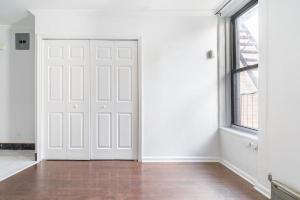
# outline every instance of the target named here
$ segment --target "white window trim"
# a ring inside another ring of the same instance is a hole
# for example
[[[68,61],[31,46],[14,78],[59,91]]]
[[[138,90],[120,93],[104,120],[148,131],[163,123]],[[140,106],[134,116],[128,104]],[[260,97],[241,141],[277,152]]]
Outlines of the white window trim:
[[[219,22],[218,27],[219,25],[218,36],[219,42],[223,42],[223,44],[218,44],[219,74],[219,127],[231,130],[237,131],[241,134],[253,136],[257,136],[260,130],[254,130],[250,128],[243,127],[232,124],[231,115],[231,36],[231,30],[230,32],[231,27],[230,25],[231,21],[230,16],[227,17],[219,17]],[[222,24],[223,28],[219,28]],[[220,69],[224,67],[226,69]],[[224,64],[221,63],[226,63]]]
[[[249,139],[254,141],[258,141],[259,140],[258,135],[250,134],[245,134],[245,131],[243,131],[233,128],[226,128],[222,127],[221,129],[220,127],[220,131],[225,132],[229,134],[233,134],[238,136],[241,137]]]

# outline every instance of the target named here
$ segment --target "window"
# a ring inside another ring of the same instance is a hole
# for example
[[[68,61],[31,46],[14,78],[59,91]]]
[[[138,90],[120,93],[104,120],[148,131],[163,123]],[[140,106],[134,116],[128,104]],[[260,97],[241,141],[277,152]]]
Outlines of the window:
[[[249,129],[256,130],[258,129],[258,66],[259,59],[258,44],[258,5],[257,1],[252,1],[239,11],[231,18],[232,26],[232,66],[231,77],[232,93],[231,97],[232,105],[232,125]]]

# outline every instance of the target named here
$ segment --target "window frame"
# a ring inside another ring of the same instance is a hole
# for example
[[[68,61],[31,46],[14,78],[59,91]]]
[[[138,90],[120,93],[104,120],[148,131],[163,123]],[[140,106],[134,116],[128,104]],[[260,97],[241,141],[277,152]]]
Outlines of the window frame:
[[[230,39],[231,49],[230,47],[231,53],[231,65],[230,69],[231,81],[230,79],[231,85],[231,103],[230,101],[231,107],[231,127],[234,128],[240,129],[251,133],[257,134],[258,130],[253,128],[235,124],[235,101],[234,103],[235,96],[234,75],[242,72],[247,71],[254,69],[258,69],[259,64],[251,65],[246,66],[242,68],[237,68],[237,54],[236,49],[237,51],[236,32],[236,23],[235,23],[238,18],[257,5],[258,5],[258,0],[252,0],[230,17]]]

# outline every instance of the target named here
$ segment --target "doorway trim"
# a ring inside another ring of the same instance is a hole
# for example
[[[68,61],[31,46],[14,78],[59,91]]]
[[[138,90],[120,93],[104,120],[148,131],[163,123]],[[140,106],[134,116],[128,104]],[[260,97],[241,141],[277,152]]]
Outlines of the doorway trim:
[[[138,161],[142,163],[143,153],[143,146],[142,111],[142,48],[142,36],[118,36],[120,35],[112,36],[68,36],[50,35],[36,34],[36,41],[35,56],[36,54],[35,63],[35,137],[37,161],[38,163],[44,159],[43,145],[45,145],[43,137],[44,125],[44,80],[44,69],[43,65],[44,45],[44,40],[134,40],[138,42],[137,51],[137,69],[138,71],[137,76],[138,82],[137,80],[138,102],[138,134],[137,132],[138,140],[137,138],[138,146]]]

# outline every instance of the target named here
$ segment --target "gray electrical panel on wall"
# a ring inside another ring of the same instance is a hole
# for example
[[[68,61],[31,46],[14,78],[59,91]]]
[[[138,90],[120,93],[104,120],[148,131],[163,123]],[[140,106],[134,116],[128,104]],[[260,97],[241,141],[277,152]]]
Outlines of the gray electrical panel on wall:
[[[29,50],[30,46],[30,34],[28,33],[16,33],[15,36],[15,49],[18,50]]]

